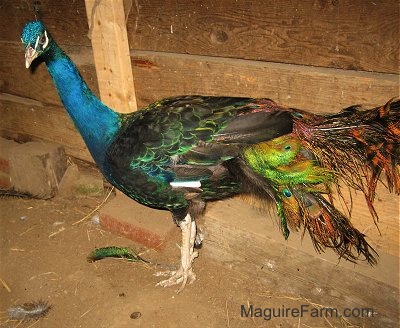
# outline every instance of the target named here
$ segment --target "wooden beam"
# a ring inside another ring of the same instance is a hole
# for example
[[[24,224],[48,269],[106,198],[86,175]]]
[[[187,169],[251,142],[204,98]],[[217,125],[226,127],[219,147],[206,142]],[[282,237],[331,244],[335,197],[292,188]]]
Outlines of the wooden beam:
[[[127,24],[129,43],[132,49],[209,56],[225,57],[325,67],[392,73],[397,73],[399,69],[399,0],[371,1],[359,0],[347,1],[319,0],[311,1],[291,0],[269,1],[262,0],[246,1],[220,0],[185,1],[167,0],[138,0],[133,2],[132,12],[129,16]]]
[[[383,104],[391,98],[399,95],[399,75],[303,66],[223,58],[142,51],[132,52],[132,67],[135,83],[136,95],[139,108],[159,99],[176,95],[189,94],[254,97],[268,97],[281,104],[318,112],[335,112],[347,106],[358,104],[374,106]],[[0,82],[1,92],[37,100],[45,104],[62,106],[53,83],[44,64],[38,66],[34,74],[24,68],[23,53],[19,56],[14,55],[22,50],[19,42],[0,42]],[[66,52],[77,65],[80,72],[94,93],[98,94],[92,51],[89,47],[76,47],[63,46]]]
[[[0,93],[0,115],[2,118],[0,121],[0,135],[4,137],[9,137],[14,139],[31,140],[45,140],[61,144],[65,147],[67,154],[86,161],[94,162],[81,136],[76,129],[72,121],[63,107],[52,105],[35,100],[4,93]]]
[[[16,96],[33,99],[47,105],[53,105],[63,107],[54,84],[48,72],[46,65],[42,63],[36,66],[34,71],[26,69],[24,65],[24,54],[21,48],[21,42],[4,42],[0,41],[0,92],[4,93],[8,93]],[[63,49],[77,66],[80,73],[87,84],[94,94],[99,95],[99,91],[93,57],[93,53],[90,46],[62,46]],[[13,70],[8,69],[13,66]]]
[[[129,48],[126,27],[123,0],[85,0],[89,29],[89,38],[91,39],[101,98],[104,103],[113,109],[120,112],[128,112],[135,111],[137,108],[133,82],[133,77],[129,54]]]
[[[359,0],[347,1],[319,0],[311,1],[291,0],[269,1],[262,0],[246,1],[222,0],[183,1],[169,0],[128,0],[126,9],[128,37],[130,49],[235,58],[326,67],[392,73],[397,73],[399,69],[399,14],[400,8],[398,0],[372,1]],[[40,0],[40,17],[49,29],[51,34],[60,45],[83,46],[90,46],[90,41],[87,36],[87,21],[84,0],[55,1],[51,0]],[[19,42],[21,30],[26,22],[33,19],[33,1],[19,0],[0,0],[0,40],[4,41]],[[100,2],[110,3],[115,1],[104,0]],[[129,3],[133,4],[129,12]]]
[[[399,74],[389,74],[306,66],[214,57],[143,51],[135,51],[132,55],[132,65],[135,75],[137,95],[139,104],[152,102],[161,98],[184,94],[196,94],[241,97],[265,97],[270,98],[282,105],[299,108],[316,112],[336,112],[348,106],[359,104],[370,106],[377,106],[385,104],[388,100],[399,95]]]

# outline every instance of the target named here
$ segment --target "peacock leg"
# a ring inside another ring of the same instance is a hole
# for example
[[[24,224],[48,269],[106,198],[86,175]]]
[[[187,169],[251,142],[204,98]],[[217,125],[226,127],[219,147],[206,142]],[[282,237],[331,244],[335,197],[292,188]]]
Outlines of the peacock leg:
[[[191,228],[190,239],[190,264],[193,263],[194,259],[198,257],[198,252],[194,250],[194,246],[197,234],[197,231],[196,224],[195,220],[191,220],[191,225],[190,230]]]
[[[166,287],[175,285],[181,283],[181,286],[178,291],[179,292],[183,290],[187,283],[192,283],[196,278],[196,277],[192,269],[192,263],[194,259],[198,256],[198,252],[194,250],[194,243],[196,235],[196,224],[189,214],[187,214],[184,219],[179,224],[182,234],[181,257],[181,266],[178,270],[174,271],[164,272],[157,273],[156,275],[170,275],[170,278],[159,282],[157,285],[158,286]]]

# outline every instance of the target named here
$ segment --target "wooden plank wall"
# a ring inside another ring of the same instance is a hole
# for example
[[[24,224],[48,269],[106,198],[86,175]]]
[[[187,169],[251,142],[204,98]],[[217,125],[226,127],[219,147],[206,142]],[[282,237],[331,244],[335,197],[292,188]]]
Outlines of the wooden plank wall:
[[[139,6],[133,8],[128,21],[131,48],[136,49],[246,59],[345,69],[392,73],[398,73],[399,34],[398,29],[399,20],[398,1],[333,1],[329,0],[295,1],[291,0],[273,1],[215,1],[211,0],[201,1],[191,0],[178,5],[179,0],[139,1]]]
[[[197,94],[257,97],[269,97],[282,104],[322,112],[332,112],[353,104],[380,105],[393,97],[399,96],[399,9],[398,0],[351,1],[329,0],[234,1],[230,0],[212,1],[145,0],[127,1],[125,8],[133,74],[138,105],[142,107],[157,99],[180,94]],[[1,135],[24,139],[41,139],[55,141],[65,145],[68,153],[78,158],[92,161],[82,140],[64,111],[44,65],[35,66],[34,73],[24,68],[24,53],[19,41],[21,29],[27,21],[34,19],[33,1],[15,0],[1,0],[0,5],[0,129]],[[40,0],[40,16],[54,37],[76,63],[89,86],[98,94],[97,80],[94,66],[84,0],[70,0],[62,1]],[[390,196],[394,204],[383,230],[388,232],[380,240],[391,239],[385,243],[387,251],[398,253],[398,197],[384,194],[385,199]]]

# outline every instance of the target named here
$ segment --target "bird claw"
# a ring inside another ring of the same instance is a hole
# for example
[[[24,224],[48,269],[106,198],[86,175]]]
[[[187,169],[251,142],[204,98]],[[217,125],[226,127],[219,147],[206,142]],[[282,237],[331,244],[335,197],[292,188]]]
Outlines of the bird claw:
[[[167,287],[173,286],[181,283],[181,287],[178,289],[177,293],[179,293],[183,290],[186,285],[186,284],[190,284],[194,282],[196,280],[196,276],[191,267],[187,270],[182,269],[184,268],[180,268],[179,270],[175,271],[158,272],[154,275],[159,276],[170,276],[170,278],[165,280],[163,280],[157,283],[156,286]]]
[[[170,270],[166,271],[160,271],[153,274],[153,275],[158,277],[161,276],[171,276],[173,275],[178,271],[174,270]]]
[[[198,251],[193,251],[189,258],[189,262],[185,264],[185,268],[181,266],[178,270],[172,271],[166,271],[158,272],[153,275],[158,276],[170,276],[170,279],[163,280],[157,283],[156,286],[167,287],[173,286],[181,283],[181,287],[178,289],[177,293],[179,293],[185,288],[186,284],[191,284],[196,280],[196,276],[192,269],[191,264],[196,257],[198,257]]]

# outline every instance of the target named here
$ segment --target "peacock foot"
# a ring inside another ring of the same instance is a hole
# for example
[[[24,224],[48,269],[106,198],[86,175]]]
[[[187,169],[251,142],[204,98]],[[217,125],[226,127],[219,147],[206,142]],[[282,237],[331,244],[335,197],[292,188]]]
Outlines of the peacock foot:
[[[159,282],[155,285],[158,286],[167,287],[179,284],[181,283],[181,286],[177,292],[181,292],[185,287],[187,283],[191,284],[197,278],[192,269],[192,263],[197,256],[198,258],[198,252],[194,250],[194,245],[196,234],[196,225],[194,219],[193,221],[188,213],[185,218],[179,224],[182,234],[181,257],[181,265],[179,269],[175,271],[160,272],[156,273],[156,276],[170,276],[170,278]]]
[[[160,272],[155,275],[160,276],[170,276],[170,278],[165,280],[163,280],[157,283],[156,286],[167,287],[173,286],[178,284],[182,284],[181,285],[177,292],[179,293],[184,289],[187,284],[191,284],[192,283],[196,280],[196,276],[191,267],[187,270],[184,270],[182,267],[178,270],[174,271]]]
[[[176,285],[181,283],[181,286],[177,292],[181,292],[185,288],[186,284],[191,284],[196,280],[196,276],[191,266],[193,261],[198,255],[198,251],[193,251],[188,257],[184,256],[182,259],[182,263],[181,267],[177,270],[173,271],[168,271],[158,272],[154,275],[159,276],[169,276],[169,279],[163,280],[157,283],[156,286],[168,287]]]

